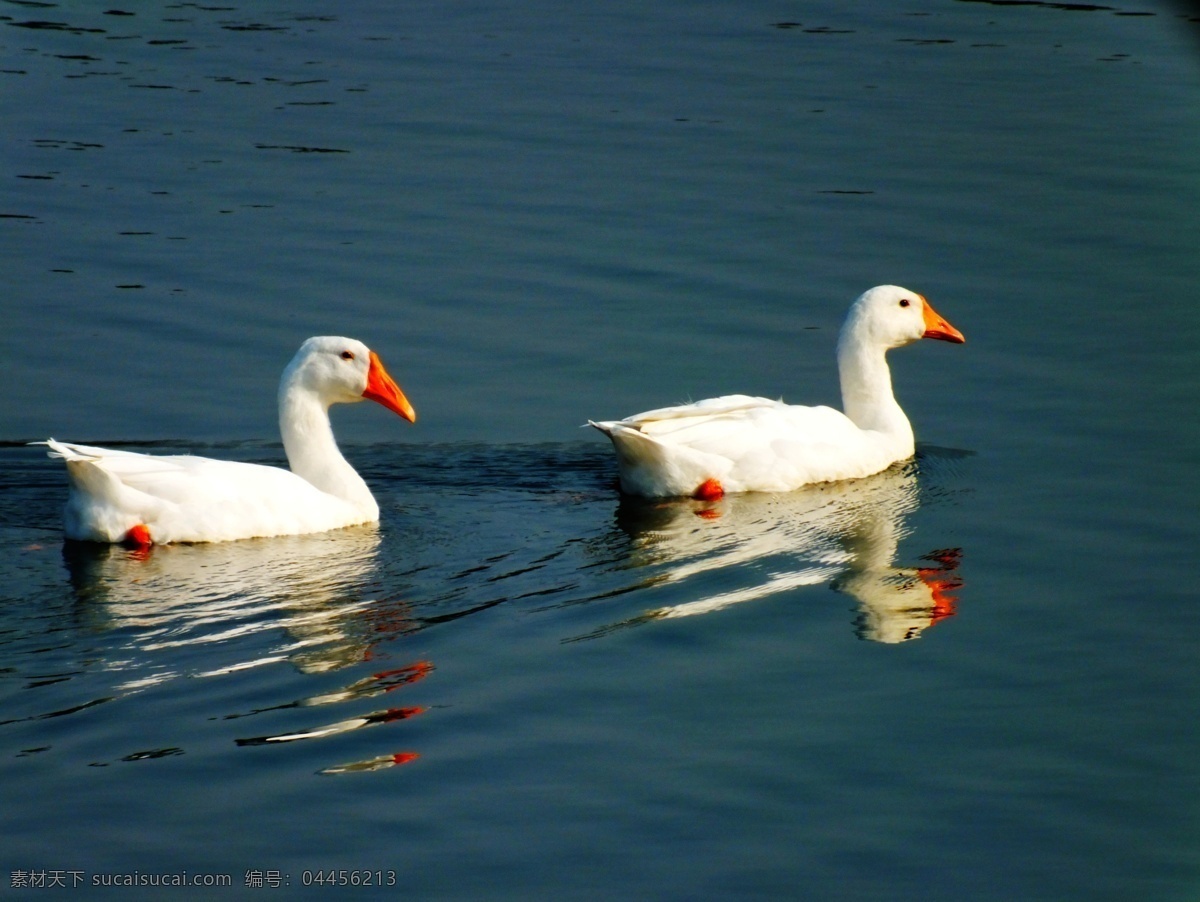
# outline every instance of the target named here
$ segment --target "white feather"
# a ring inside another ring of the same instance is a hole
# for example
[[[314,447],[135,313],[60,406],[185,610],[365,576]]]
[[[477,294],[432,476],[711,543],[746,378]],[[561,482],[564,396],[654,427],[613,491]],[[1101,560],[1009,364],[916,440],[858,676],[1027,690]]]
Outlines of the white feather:
[[[934,313],[922,296],[896,286],[881,286],[864,293],[851,308],[839,341],[838,358],[845,413],[826,407],[792,406],[779,401],[741,395],[730,395],[678,406],[656,409],[619,420],[588,422],[609,436],[617,453],[622,491],[646,497],[667,497],[693,494],[707,480],[716,480],[725,492],[791,490],[807,484],[859,478],[874,474],[914,453],[913,429],[893,396],[885,351],[925,336],[962,342],[961,334]]]
[[[412,410],[374,355],[359,341],[338,337],[308,339],[285,371],[280,387],[280,426],[292,470],[186,455],[159,456],[48,440],[49,456],[65,460],[70,483],[64,515],[65,534],[71,539],[110,542],[124,541],[134,527],[145,526],[154,543],[224,541],[252,537],[311,533],[378,520],[378,506],[364,482],[339,452],[328,419],[329,404],[361,400],[368,391],[383,387],[385,405],[412,420]]]

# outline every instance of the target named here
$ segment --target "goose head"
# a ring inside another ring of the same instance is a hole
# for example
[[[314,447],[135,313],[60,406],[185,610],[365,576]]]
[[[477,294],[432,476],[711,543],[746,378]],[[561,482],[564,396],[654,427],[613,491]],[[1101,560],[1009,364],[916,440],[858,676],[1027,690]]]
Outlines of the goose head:
[[[305,341],[285,370],[281,382],[281,397],[294,392],[305,392],[316,398],[325,407],[337,403],[353,403],[366,399],[373,400],[411,422],[415,422],[416,416],[414,409],[385,368],[377,354],[360,341],[350,338],[331,336],[317,336]]]
[[[870,289],[858,298],[852,306],[843,329],[843,339],[877,346],[886,350],[903,346],[919,339],[928,338],[960,343],[965,342],[964,335],[936,312],[922,295],[898,286],[886,285]]]

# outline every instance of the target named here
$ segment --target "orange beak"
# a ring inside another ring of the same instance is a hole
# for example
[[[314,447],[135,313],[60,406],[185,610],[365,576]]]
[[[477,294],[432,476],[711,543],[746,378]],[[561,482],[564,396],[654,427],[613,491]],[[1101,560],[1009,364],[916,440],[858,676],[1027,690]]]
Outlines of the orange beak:
[[[374,401],[391,410],[412,423],[416,421],[416,414],[414,409],[385,368],[377,354],[371,350],[367,384],[362,396],[367,399]]]
[[[948,341],[955,343],[965,343],[965,338],[961,333],[938,314],[926,300],[923,309],[923,313],[926,330],[922,337]]]

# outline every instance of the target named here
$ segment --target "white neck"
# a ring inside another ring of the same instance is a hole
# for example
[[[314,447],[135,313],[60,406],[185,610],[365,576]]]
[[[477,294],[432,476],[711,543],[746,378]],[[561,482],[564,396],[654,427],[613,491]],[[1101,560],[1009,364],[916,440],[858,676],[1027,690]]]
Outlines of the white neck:
[[[298,385],[283,384],[280,389],[279,410],[281,435],[291,470],[320,490],[350,503],[374,519],[378,517],[378,506],[365,482],[341,454],[334,437],[326,405],[312,392]]]
[[[889,368],[885,357],[886,349],[866,339],[859,330],[848,329],[843,331],[838,344],[838,362],[844,412],[860,429],[882,433],[912,454],[914,439],[911,424],[894,397]]]

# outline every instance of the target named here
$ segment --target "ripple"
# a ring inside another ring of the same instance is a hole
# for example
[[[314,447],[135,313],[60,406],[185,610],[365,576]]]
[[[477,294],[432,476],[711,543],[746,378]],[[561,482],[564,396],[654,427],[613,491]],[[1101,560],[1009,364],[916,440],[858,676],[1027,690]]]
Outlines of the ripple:
[[[389,738],[399,726],[440,707],[441,680],[415,690],[437,672],[435,658],[411,655],[411,639],[430,630],[446,631],[503,606],[558,633],[558,643],[607,640],[631,628],[648,629],[826,586],[859,603],[846,627],[862,638],[889,643],[914,639],[956,612],[960,552],[942,547],[911,567],[896,559],[917,507],[955,496],[919,490],[918,469],[950,476],[962,460],[951,451],[924,450],[922,460],[868,480],[781,495],[730,495],[718,502],[645,502],[622,498],[613,490],[609,448],[589,443],[493,447],[473,444],[411,447],[399,458],[391,445],[350,447],[349,452],[380,500],[383,524],[323,534],[207,545],[161,546],[141,555],[116,547],[64,542],[60,558],[67,578],[71,625],[64,630],[53,608],[40,612],[4,643],[10,652],[36,645],[57,656],[35,671],[25,662],[7,678],[22,680],[21,700],[30,712],[7,720],[5,726],[76,716],[134,694],[171,698],[188,680],[210,684],[209,721],[261,726],[228,737],[234,748],[299,747],[337,751],[350,736],[369,735],[372,746],[318,765],[320,775],[367,774],[414,761],[428,750]],[[248,443],[203,448],[202,453],[275,463],[279,448]],[[61,483],[24,475],[18,465],[11,478],[45,496],[32,509],[60,503]],[[165,736],[145,749],[184,749],[182,737]],[[32,472],[57,473],[53,461],[29,458]],[[87,667],[76,666],[83,642],[95,645]],[[32,500],[9,493],[5,500],[29,509]],[[31,565],[48,561],[46,550],[28,553]],[[256,698],[253,704],[232,703],[245,690]],[[298,721],[306,710],[333,715]]]

